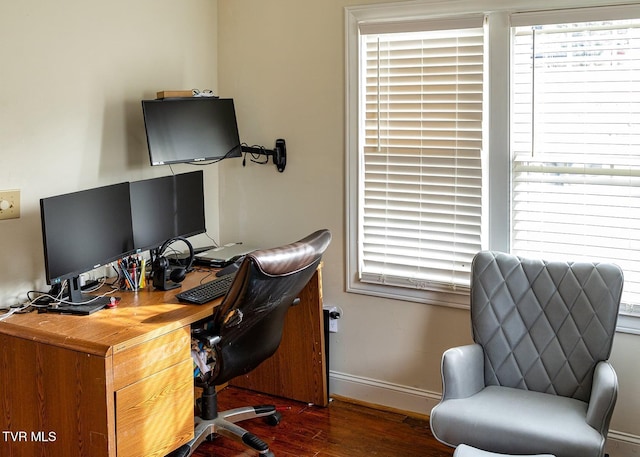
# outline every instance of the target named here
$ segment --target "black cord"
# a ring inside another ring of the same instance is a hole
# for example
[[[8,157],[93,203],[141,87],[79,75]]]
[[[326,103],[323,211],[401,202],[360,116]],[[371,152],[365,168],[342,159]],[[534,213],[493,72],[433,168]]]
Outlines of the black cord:
[[[106,285],[113,289],[119,289],[119,284],[121,277],[121,270],[115,266],[113,262],[111,262],[110,266],[116,274],[115,278],[111,283],[107,283],[105,279],[105,285]]]
[[[219,162],[225,159],[232,157],[235,152],[237,148],[233,148],[229,151],[223,156],[213,160],[208,161],[188,162],[189,165],[202,166],[204,166],[214,164]]]
[[[243,167],[246,166],[246,160],[247,154],[251,154],[251,161],[258,164],[262,165],[263,164],[267,164],[269,160],[269,156],[266,153],[266,148],[261,145],[253,145],[252,148],[257,148],[261,150],[264,154],[257,153],[246,151],[245,152],[243,160]],[[258,160],[261,155],[265,156],[264,160]],[[242,143],[242,147],[243,146],[249,147],[247,143]]]
[[[49,292],[39,291],[35,290],[31,290],[26,293],[26,295],[29,303],[33,306],[47,306],[53,301],[50,297]],[[38,294],[37,297],[32,298],[31,294]]]

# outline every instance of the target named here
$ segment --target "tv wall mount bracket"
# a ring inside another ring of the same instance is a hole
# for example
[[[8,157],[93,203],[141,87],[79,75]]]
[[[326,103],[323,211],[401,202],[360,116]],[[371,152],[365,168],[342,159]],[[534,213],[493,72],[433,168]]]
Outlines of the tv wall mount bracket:
[[[286,155],[286,144],[284,139],[277,139],[275,143],[274,149],[267,149],[263,147],[242,145],[242,152],[249,153],[253,155],[263,155],[267,156],[264,163],[268,162],[268,158],[272,157],[274,164],[279,172],[283,172],[285,169],[287,160]]]

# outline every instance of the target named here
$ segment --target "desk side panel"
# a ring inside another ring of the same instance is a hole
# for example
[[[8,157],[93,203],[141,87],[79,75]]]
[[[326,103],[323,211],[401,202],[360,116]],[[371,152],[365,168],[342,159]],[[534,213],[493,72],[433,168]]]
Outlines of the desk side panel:
[[[287,314],[281,343],[276,353],[251,372],[233,379],[229,384],[274,395],[323,406],[328,406],[328,399],[324,337],[324,320],[323,315],[321,269],[319,268],[300,294],[300,303],[290,308]]]
[[[113,416],[109,417],[108,411],[113,407],[110,382],[106,377],[106,373],[111,372],[110,360],[105,358],[6,335],[0,335],[0,429],[4,432],[0,436],[0,454],[16,457],[30,457],[38,455],[52,457],[84,456],[97,457],[115,455],[115,434]]]

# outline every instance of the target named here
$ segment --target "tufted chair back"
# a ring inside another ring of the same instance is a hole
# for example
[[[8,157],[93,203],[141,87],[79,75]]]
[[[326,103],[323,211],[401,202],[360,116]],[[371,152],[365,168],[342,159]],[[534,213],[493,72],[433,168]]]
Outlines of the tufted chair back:
[[[471,300],[471,320],[474,341],[484,347],[484,370],[485,384],[517,388],[564,396],[588,402],[590,397],[594,368],[599,361],[607,360],[610,354],[617,320],[619,303],[623,285],[622,271],[616,265],[603,263],[549,261],[526,259],[504,253],[484,251],[477,254],[472,265]]]

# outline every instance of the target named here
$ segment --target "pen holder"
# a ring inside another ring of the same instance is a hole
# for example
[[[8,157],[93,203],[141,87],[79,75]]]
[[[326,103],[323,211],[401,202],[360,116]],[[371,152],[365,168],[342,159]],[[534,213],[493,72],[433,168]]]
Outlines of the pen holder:
[[[119,260],[118,263],[120,278],[120,290],[136,291],[145,287],[146,278],[145,280],[146,272],[145,259],[135,256],[132,256]]]

